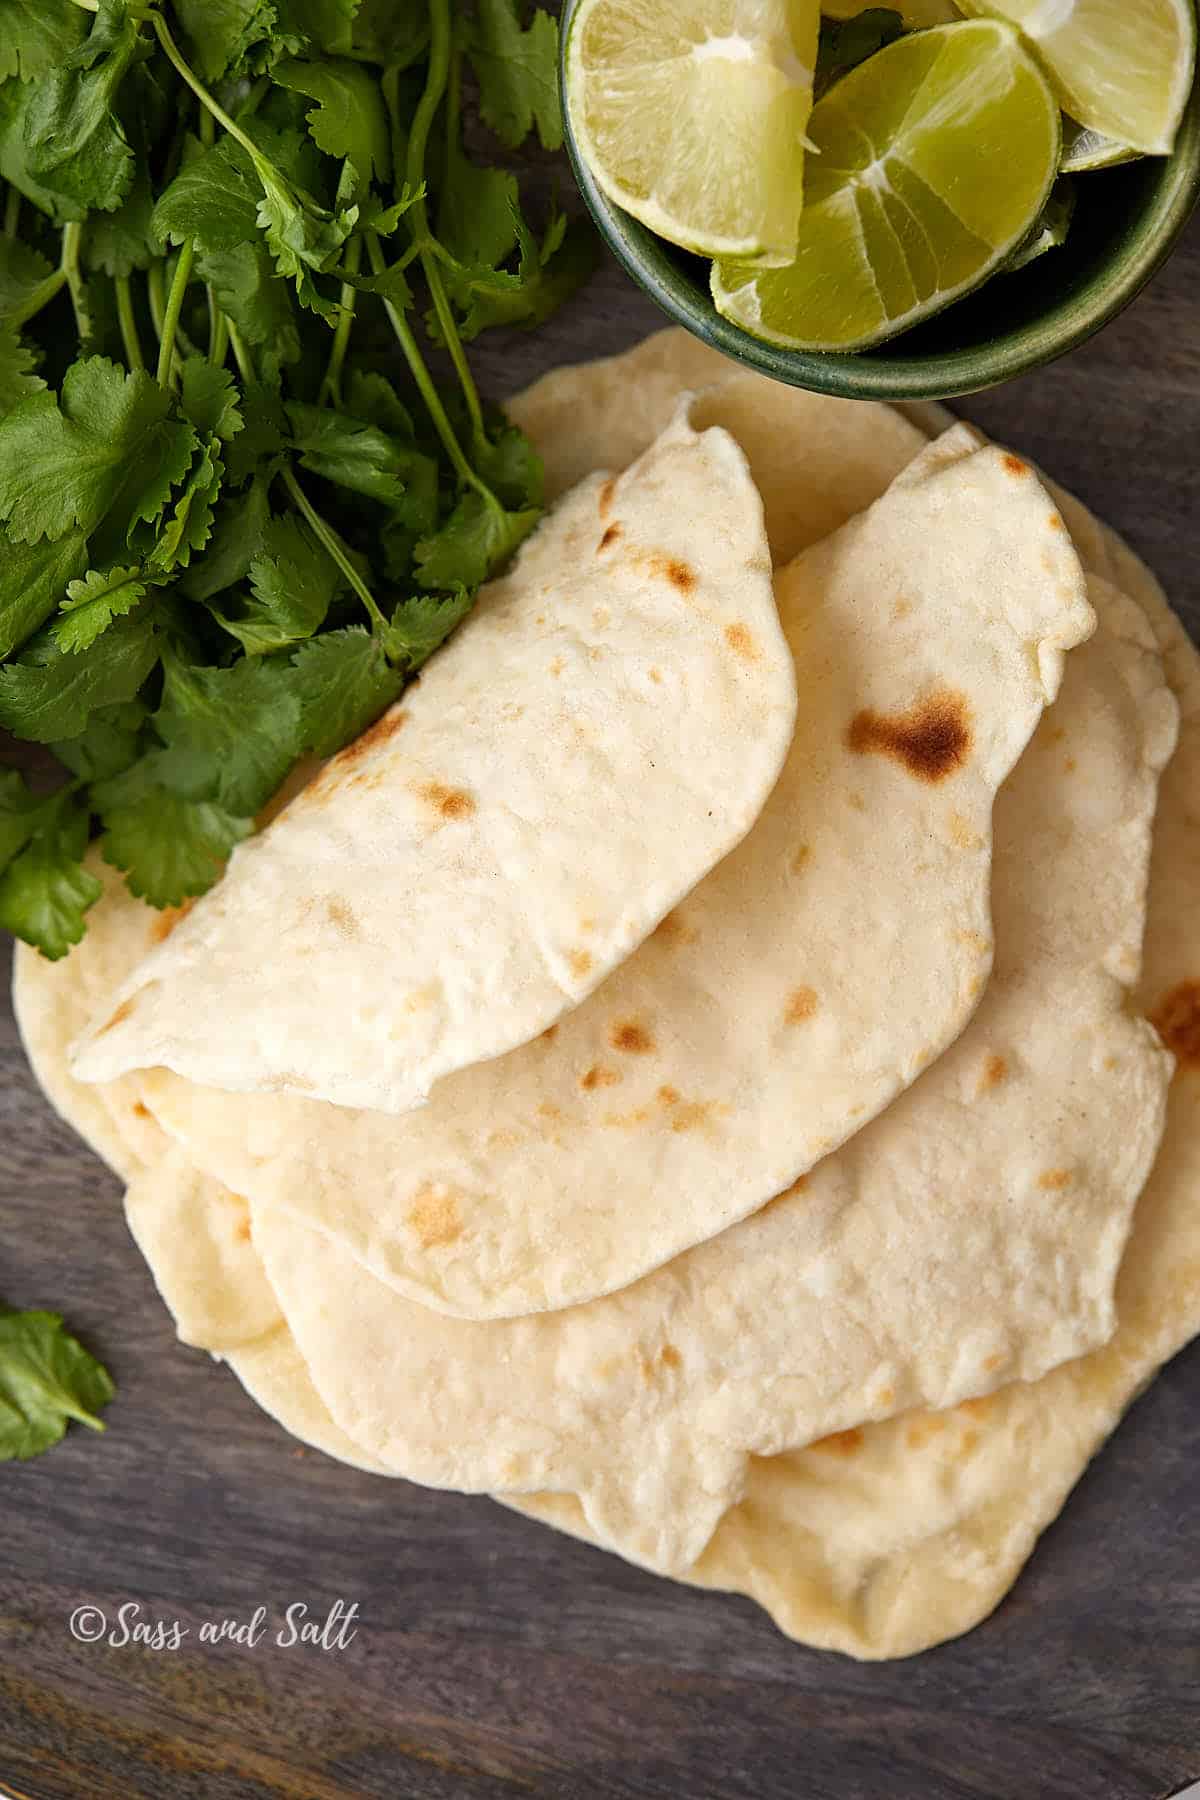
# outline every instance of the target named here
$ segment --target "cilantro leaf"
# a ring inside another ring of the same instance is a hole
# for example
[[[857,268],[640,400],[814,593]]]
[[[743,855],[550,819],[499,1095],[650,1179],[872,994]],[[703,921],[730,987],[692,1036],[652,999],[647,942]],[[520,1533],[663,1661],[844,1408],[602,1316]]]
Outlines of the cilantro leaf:
[[[0,236],[0,325],[4,325],[20,315],[54,273],[51,263],[37,250],[19,239]]]
[[[464,342],[470,342],[486,329],[500,325],[533,327],[548,319],[593,272],[600,257],[599,241],[587,220],[578,219],[568,222],[562,214],[556,216],[540,246],[529,230],[519,210],[514,208],[513,224],[520,251],[519,265],[515,274],[494,268],[472,269],[455,276],[452,285],[453,298],[463,315],[458,325]]]
[[[195,267],[202,278],[212,286],[217,303],[251,346],[269,345],[280,365],[294,362],[300,355],[301,341],[288,288],[276,278],[266,247],[257,238],[252,242],[241,243],[223,251],[208,251],[198,254]]]
[[[289,515],[271,519],[264,532],[263,552],[250,563],[251,597],[236,616],[217,611],[216,616],[227,631],[241,642],[248,656],[267,654],[311,637],[320,628],[343,581],[340,571],[304,523]]]
[[[45,621],[56,608],[69,583],[82,574],[86,567],[86,540],[78,529],[55,541],[28,546],[12,543],[0,528],[0,661],[13,654]]]
[[[401,693],[407,677],[388,662],[382,643],[363,627],[354,626],[316,636],[301,646],[294,658],[292,689],[301,702],[303,747],[322,757],[332,754],[363,731]]]
[[[478,77],[482,118],[506,147],[516,149],[535,127],[543,147],[551,151],[562,146],[562,125],[558,84],[558,28],[553,17],[537,9],[527,29],[522,29],[520,0],[477,0],[477,17],[466,33],[467,51]]]
[[[498,571],[537,524],[541,513],[536,509],[508,511],[471,489],[462,497],[440,530],[418,543],[414,559],[421,584],[432,589],[476,588],[492,574]]]
[[[0,875],[0,926],[39,948],[48,959],[58,960],[84,936],[86,911],[102,896],[102,883],[81,866],[88,839],[88,808],[65,788],[40,813],[32,838]],[[5,1319],[0,1316],[0,1390],[12,1398],[3,1365]]]
[[[187,41],[192,64],[207,82],[215,82],[228,73],[237,71],[252,50],[268,41],[276,30],[275,9],[271,0],[174,0],[173,7]]]
[[[82,41],[87,31],[86,15],[70,0],[0,0],[0,82],[14,76],[25,82],[33,81],[58,67]]]
[[[134,545],[144,551],[146,572],[153,580],[161,580],[188,566],[193,554],[204,549],[211,537],[216,505],[224,477],[224,466],[216,450],[216,440],[203,445],[183,488],[173,500],[149,548],[144,548],[152,530],[143,524],[132,534]]]
[[[307,96],[318,103],[307,114],[307,125],[314,142],[326,154],[341,162],[348,161],[354,170],[357,192],[364,192],[374,180],[388,181],[391,170],[391,148],[389,128],[379,85],[368,72],[352,61],[305,62],[289,58],[275,66],[272,77],[278,85]]]
[[[358,209],[355,205],[332,214],[299,189],[287,182],[269,162],[255,163],[264,189],[256,215],[279,274],[293,279],[301,305],[331,320],[336,316],[336,305],[320,293],[311,276],[331,268],[358,220]]]
[[[12,540],[25,543],[63,536],[75,525],[90,533],[112,509],[131,523],[160,517],[172,487],[186,476],[197,440],[190,424],[172,417],[171,397],[143,370],[127,374],[105,358],[91,357],[72,365],[63,381],[61,405],[50,392],[34,394],[0,421],[0,520],[7,521]]]
[[[393,613],[385,641],[386,652],[393,661],[402,662],[409,674],[416,672],[471,610],[476,595],[462,586],[448,597],[430,594],[418,595],[400,604]]]
[[[131,612],[145,596],[148,590],[139,567],[117,567],[106,571],[90,570],[84,578],[69,582],[59,616],[50,629],[59,649],[74,654],[87,649],[118,618]]]
[[[16,334],[0,326],[0,419],[31,395],[44,390],[45,382],[36,374],[37,356],[33,349],[22,342]]]
[[[124,773],[92,790],[105,829],[100,848],[106,861],[124,872],[131,893],[158,907],[173,906],[207,891],[217,881],[232,849],[253,831],[253,820],[234,816],[213,802],[185,797],[154,779],[159,765],[153,752]]]
[[[174,654],[166,660],[163,701],[153,720],[154,728],[172,755],[172,780],[193,797],[211,799],[233,815],[252,816],[268,801],[303,748],[301,699],[292,691],[291,672],[285,660],[245,658],[224,669],[191,666]]]
[[[439,199],[438,238],[460,265],[490,270],[502,266],[517,246],[517,232],[514,219],[520,205],[517,177],[507,170],[473,164],[456,144],[448,155]]]
[[[282,33],[295,33],[305,39],[311,46],[331,54],[343,55],[351,50],[353,43],[353,23],[359,0],[275,0],[278,30]]]
[[[249,153],[233,139],[225,136],[216,145],[188,159],[156,203],[152,220],[152,232],[159,243],[193,241],[201,251],[229,251],[255,238],[260,188]],[[196,140],[190,140],[190,148],[198,148]]]
[[[114,211],[97,213],[90,220],[84,242],[85,261],[90,269],[98,269],[113,277],[126,277],[136,269],[148,269],[154,259],[155,249],[151,233],[154,203],[149,170],[145,160],[138,160],[127,194]]]
[[[57,224],[82,220],[88,211],[85,206],[56,191],[35,176],[30,163],[30,152],[26,139],[27,116],[38,97],[38,84],[31,82],[23,83],[14,79],[0,85],[0,175]]]
[[[182,590],[193,600],[204,602],[245,579],[255,558],[262,553],[270,514],[268,481],[260,476],[240,495],[223,499],[216,511],[213,531],[206,556],[200,561],[191,565],[181,581]]]
[[[137,23],[126,16],[123,0],[102,0],[90,35],[61,63],[29,87],[29,101],[24,110],[24,138],[31,174],[57,195],[78,206],[112,211],[125,199],[133,179],[134,157],[115,105],[118,91],[135,58],[145,50]]]
[[[216,366],[198,357],[190,357],[183,364],[180,409],[202,436],[215,436],[226,441],[231,439],[245,428],[239,405],[238,391],[232,375],[226,368]]]
[[[21,774],[13,769],[0,769],[0,870],[7,866],[31,838],[43,805],[29,790]]]
[[[0,669],[0,723],[21,738],[43,743],[79,736],[94,710],[132,699],[158,660],[160,647],[148,609],[141,609],[113,623],[85,656],[65,654],[48,634],[39,634],[17,659]]]
[[[65,1328],[58,1313],[0,1309],[0,1460],[29,1460],[61,1441],[69,1420],[75,1420],[98,1432],[105,1429],[98,1415],[113,1397],[116,1389],[107,1371]]]
[[[85,731],[73,739],[58,741],[52,745],[53,752],[79,780],[90,783],[106,780],[128,768],[141,753],[144,723],[149,711],[141,700],[133,700],[116,706],[100,709],[92,714]]]
[[[317,475],[392,508],[403,498],[403,475],[419,461],[429,460],[398,442],[378,428],[340,412],[293,402],[287,409],[293,432],[293,442],[303,467]]]
[[[352,25],[352,54],[358,58],[402,70],[415,63],[425,50],[429,35],[429,21],[424,7],[396,5],[396,0],[361,0]]]

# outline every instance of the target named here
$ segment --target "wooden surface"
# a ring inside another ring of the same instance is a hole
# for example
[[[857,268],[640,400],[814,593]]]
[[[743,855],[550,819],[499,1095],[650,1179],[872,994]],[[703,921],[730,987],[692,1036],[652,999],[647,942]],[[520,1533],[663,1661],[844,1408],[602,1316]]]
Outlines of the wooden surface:
[[[0,1016],[0,1293],[15,1304],[58,1307],[110,1365],[121,1388],[103,1441],[79,1431],[38,1463],[0,1467],[0,1785],[32,1800],[334,1800],[458,1800],[507,1795],[733,1800],[1154,1800],[1200,1774],[1200,1346],[1175,1362],[1101,1456],[1000,1613],[968,1638],[909,1663],[865,1667],[788,1644],[750,1602],[689,1592],[515,1518],[492,1504],[363,1476],[295,1447],[209,1358],[179,1347],[121,1217],[117,1184],[51,1115],[35,1090],[7,1011]],[[1200,227],[1150,292],[1099,340],[1049,371],[962,406],[967,415],[1030,452],[1134,541],[1199,626],[1196,537],[1200,518]],[[622,348],[656,325],[654,313],[611,268],[544,333],[479,345],[478,365],[497,395],[556,362]],[[197,1645],[201,1622],[268,1608],[271,1635],[296,1601],[322,1619],[335,1598],[359,1604],[358,1634],[345,1650]],[[178,1651],[75,1643],[67,1619],[84,1602],[115,1615],[123,1602],[192,1631]]]

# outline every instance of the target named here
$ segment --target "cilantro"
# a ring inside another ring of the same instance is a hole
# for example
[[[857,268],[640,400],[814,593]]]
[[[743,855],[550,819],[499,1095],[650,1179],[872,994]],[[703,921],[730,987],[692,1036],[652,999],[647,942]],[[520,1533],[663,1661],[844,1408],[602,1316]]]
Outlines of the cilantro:
[[[13,932],[56,961],[84,937],[86,912],[102,896],[102,883],[81,865],[88,838],[88,812],[68,787],[38,813],[31,839],[0,874],[0,926]],[[4,1342],[0,1318],[0,1346]]]
[[[558,85],[558,35],[554,20],[544,11],[536,10],[527,29],[521,29],[519,0],[477,0],[477,18],[467,37],[469,54],[479,80],[482,117],[506,147],[515,148],[536,128],[544,149],[558,149],[563,141]]]
[[[480,584],[500,571],[541,514],[541,464],[528,441],[480,398],[464,345],[492,326],[536,325],[567,298],[595,260],[591,234],[550,208],[527,214],[516,174],[467,157],[464,90],[505,148],[534,132],[548,148],[560,142],[553,18],[518,0],[94,0],[0,0],[0,727],[52,749],[67,785],[37,799],[12,772],[0,773],[0,921],[56,957],[80,937],[99,887],[83,860],[90,828],[133,892],[160,906],[206,891],[297,757],[332,754],[377,717],[471,609]],[[444,384],[430,370],[429,346],[443,353]]]
[[[0,1305],[0,1460],[29,1460],[60,1442],[71,1419],[99,1432],[105,1429],[98,1415],[112,1399],[116,1389],[107,1371],[64,1327],[60,1314],[42,1311],[17,1311]]]

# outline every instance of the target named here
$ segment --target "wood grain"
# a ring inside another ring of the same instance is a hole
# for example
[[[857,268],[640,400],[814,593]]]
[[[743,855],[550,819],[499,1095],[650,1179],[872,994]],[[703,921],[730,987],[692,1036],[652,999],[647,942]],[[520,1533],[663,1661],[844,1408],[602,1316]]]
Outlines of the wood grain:
[[[118,1188],[39,1099],[6,1010],[0,1017],[0,1292],[15,1304],[59,1307],[112,1368],[121,1388],[102,1441],[78,1431],[42,1461],[0,1468],[0,1791],[45,1800],[480,1800],[506,1796],[617,1800],[1155,1800],[1200,1773],[1200,1564],[1195,1496],[1200,1465],[1200,1346],[1176,1361],[1101,1455],[1000,1613],[968,1638],[908,1663],[870,1668],[793,1647],[746,1601],[689,1592],[519,1520],[489,1503],[363,1476],[296,1448],[209,1358],[179,1347],[122,1221]],[[1182,612],[1200,628],[1194,541],[1200,513],[1200,230],[1194,229],[1158,283],[1099,339],[1054,368],[961,407],[990,431],[1027,449],[1127,535],[1163,575]],[[659,321],[611,267],[544,332],[482,341],[476,357],[486,384],[499,396],[552,364],[625,347]],[[335,1598],[359,1603],[358,1634],[345,1650],[198,1644],[201,1622],[267,1607],[273,1632],[298,1600],[321,1618]],[[70,1612],[84,1602],[191,1627],[178,1651],[77,1644],[67,1628]]]

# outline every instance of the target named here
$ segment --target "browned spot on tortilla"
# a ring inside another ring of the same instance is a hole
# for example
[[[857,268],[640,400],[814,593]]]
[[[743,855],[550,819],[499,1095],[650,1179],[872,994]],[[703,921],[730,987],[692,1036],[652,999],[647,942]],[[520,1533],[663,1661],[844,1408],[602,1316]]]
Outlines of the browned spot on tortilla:
[[[451,1244],[463,1235],[463,1227],[455,1197],[450,1191],[427,1181],[419,1188],[407,1215],[408,1222],[416,1234],[421,1247],[426,1250]]]
[[[464,819],[473,815],[476,810],[475,800],[465,789],[448,786],[435,780],[422,785],[418,790],[420,795],[443,819],[450,820]]]
[[[985,1062],[982,1075],[982,1087],[988,1089],[998,1086],[1008,1077],[1008,1067],[1005,1057],[994,1053],[989,1055]]]
[[[1119,1058],[1114,1055],[1109,1055],[1104,1058],[1103,1067],[1106,1071],[1111,1072],[1116,1070],[1119,1066]]]
[[[893,603],[891,615],[893,622],[898,622],[909,616],[913,610],[913,604],[910,599],[901,597]]]
[[[596,1064],[590,1067],[580,1079],[580,1087],[589,1092],[597,1088],[611,1086],[620,1082],[621,1078],[619,1072],[604,1065]]]
[[[552,661],[550,665],[549,671],[551,675],[556,677],[562,674],[565,667],[564,659],[560,656],[556,656]]]
[[[855,810],[862,812],[867,811],[867,804],[863,796],[860,792],[854,791],[848,794],[848,804]]]
[[[797,874],[806,866],[812,854],[811,846],[806,843],[800,845],[793,854],[790,866],[792,873]]]
[[[983,1366],[986,1371],[990,1372],[994,1372],[1003,1367],[1007,1359],[1003,1354],[995,1353],[985,1358]]]
[[[880,1406],[885,1407],[893,1405],[896,1397],[894,1388],[890,1385],[881,1388],[876,1397],[876,1404]]]
[[[601,486],[598,497],[598,506],[601,517],[605,517],[611,509],[617,483],[617,477],[608,477]]]
[[[810,1448],[815,1451],[847,1457],[853,1456],[861,1447],[863,1440],[862,1430],[856,1426],[846,1430],[832,1434],[813,1442]]]
[[[387,742],[399,733],[408,721],[409,715],[404,709],[395,709],[384,713],[376,722],[338,753],[329,766],[332,773],[340,775],[360,761],[369,752]]]
[[[150,1111],[140,1100],[133,1103],[132,1110],[135,1117],[148,1120],[153,1117]]]
[[[956,941],[982,955],[990,953],[991,945],[989,939],[979,933],[972,930],[960,930],[955,933]]]
[[[857,713],[847,731],[847,746],[856,754],[881,753],[891,757],[917,778],[934,784],[947,778],[963,765],[971,745],[968,708],[962,695],[939,687],[903,714],[883,715],[867,708]]]
[[[559,1120],[562,1116],[561,1108],[552,1103],[544,1102],[539,1104],[537,1109],[539,1116],[552,1120]]]
[[[1071,1184],[1071,1171],[1059,1168],[1045,1171],[1038,1177],[1038,1187],[1045,1191],[1062,1191]]]
[[[1022,458],[1010,453],[1006,453],[1003,458],[1003,466],[1007,472],[1016,477],[1021,477],[1029,473],[1029,466]]]
[[[959,1444],[959,1453],[968,1454],[978,1445],[978,1433],[972,1428],[967,1428],[962,1433]]]
[[[950,814],[949,825],[951,839],[956,847],[968,851],[977,851],[984,846],[984,838],[972,828],[967,820],[956,810]]]
[[[661,672],[655,667],[651,667],[649,671],[649,677],[651,681],[658,685],[662,685],[663,679]]]
[[[757,651],[753,637],[746,625],[739,621],[725,626],[725,638],[731,649],[738,655],[749,661],[757,660]]]
[[[695,942],[699,934],[697,930],[685,920],[680,910],[677,909],[664,917],[656,929],[655,936],[670,944],[687,945]]]
[[[186,899],[178,906],[165,909],[156,921],[152,931],[153,940],[157,943],[161,943],[169,937],[176,927],[187,915],[194,904],[193,899]]]
[[[1057,512],[1052,512],[1048,515],[1047,524],[1052,531],[1061,532],[1065,531],[1065,525],[1063,520]]]
[[[124,1023],[132,1014],[134,1010],[134,1000],[130,998],[120,1004],[105,1024],[96,1035],[102,1035]]]
[[[664,1366],[674,1369],[682,1366],[682,1358],[678,1350],[671,1343],[666,1343],[660,1348],[659,1359]]]
[[[618,521],[607,526],[601,537],[598,547],[598,553],[610,548],[622,535],[622,528]]]
[[[647,1123],[652,1115],[648,1107],[640,1107],[628,1113],[609,1112],[603,1115],[602,1124],[609,1128],[633,1128]]]
[[[1068,756],[1065,760],[1064,766],[1067,773],[1074,773],[1077,769],[1077,762],[1074,757]]]
[[[983,1396],[963,1401],[956,1410],[960,1414],[964,1414],[971,1418],[981,1419],[993,1410],[994,1400],[992,1396]]]
[[[592,970],[593,960],[591,953],[584,949],[572,949],[568,954],[567,958],[571,971],[577,978],[582,979]]]
[[[619,1051],[630,1054],[647,1054],[654,1049],[654,1040],[650,1032],[636,1020],[617,1021],[610,1029],[609,1040],[612,1046]]]
[[[1188,980],[1177,985],[1162,998],[1149,1018],[1166,1046],[1176,1057],[1180,1065],[1186,1067],[1200,1067],[1200,981]]]
[[[540,1035],[542,1040],[548,1042],[553,1042],[557,1034],[559,1028],[557,1022],[544,1030]]]
[[[944,1422],[936,1415],[928,1414],[915,1416],[907,1426],[905,1435],[908,1447],[919,1450],[944,1428]]]
[[[714,1108],[714,1102],[691,1101],[677,1103],[672,1110],[671,1129],[673,1133],[680,1134],[705,1126],[709,1121]]]
[[[785,1022],[790,1025],[802,1023],[815,1015],[818,1007],[818,996],[811,987],[799,986],[790,994],[785,1010]]]
[[[236,1226],[235,1235],[238,1240],[244,1242],[249,1242],[251,1238],[251,1227],[249,1217],[242,1217]]]
[[[334,897],[327,902],[327,915],[336,928],[348,935],[354,935],[357,931],[357,919],[351,908],[341,899]]]
[[[679,1104],[681,1096],[678,1090],[669,1084],[664,1084],[657,1089],[657,1097],[664,1106],[673,1106]]]
[[[646,567],[651,575],[665,580],[682,593],[689,593],[697,584],[697,577],[694,570],[685,562],[664,552],[651,552],[646,561]]]

